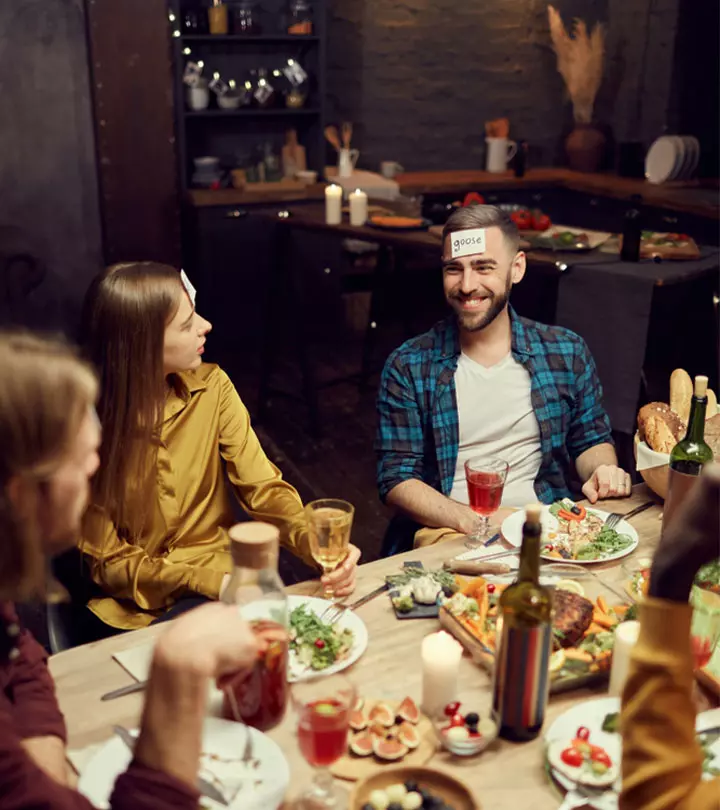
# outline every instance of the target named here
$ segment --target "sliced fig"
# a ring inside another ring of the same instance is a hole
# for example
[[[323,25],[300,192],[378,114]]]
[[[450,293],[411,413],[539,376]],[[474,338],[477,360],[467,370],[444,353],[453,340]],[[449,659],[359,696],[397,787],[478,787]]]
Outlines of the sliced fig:
[[[381,725],[378,723],[372,723],[369,728],[369,732],[371,733],[373,737],[377,737],[383,739],[387,736],[388,731],[386,727]]]
[[[373,736],[366,730],[355,735],[353,735],[349,742],[349,747],[352,753],[358,756],[363,757],[371,755],[373,752]]]
[[[396,740],[390,740],[375,738],[373,740],[373,751],[378,758],[387,761],[393,761],[401,759],[408,753],[408,747]]]
[[[397,734],[397,740],[406,746],[410,749],[414,749],[417,748],[420,742],[420,736],[416,727],[408,722],[404,722],[399,728]]]
[[[407,696],[402,702],[398,708],[397,713],[404,720],[412,724],[418,724],[420,717],[420,713],[418,708],[414,701]]]
[[[387,704],[381,703],[377,703],[370,711],[368,716],[371,723],[376,723],[388,728],[394,725],[395,719],[395,714]]]
[[[360,731],[366,729],[368,726],[368,719],[361,710],[352,710],[349,715],[349,724],[352,729],[356,731]]]
[[[356,711],[360,711],[363,709],[365,701],[363,697],[358,697],[353,708]]]

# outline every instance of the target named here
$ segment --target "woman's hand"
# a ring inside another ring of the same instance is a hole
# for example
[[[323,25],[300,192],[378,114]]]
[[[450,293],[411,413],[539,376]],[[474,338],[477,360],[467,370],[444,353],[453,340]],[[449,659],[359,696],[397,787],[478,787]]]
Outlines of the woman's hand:
[[[349,595],[354,591],[356,584],[356,577],[357,565],[361,555],[360,550],[355,546],[350,544],[348,548],[348,553],[343,562],[334,570],[328,574],[324,575],[321,579],[322,584],[327,588],[332,590],[333,594],[337,597],[344,597]]]

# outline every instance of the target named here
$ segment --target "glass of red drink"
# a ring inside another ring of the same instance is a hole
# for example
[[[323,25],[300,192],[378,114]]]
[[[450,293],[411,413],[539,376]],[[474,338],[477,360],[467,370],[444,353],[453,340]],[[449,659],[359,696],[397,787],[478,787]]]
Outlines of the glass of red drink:
[[[472,534],[468,535],[466,546],[472,549],[477,548],[489,533],[490,518],[499,508],[508,471],[508,463],[500,459],[478,457],[470,459],[465,462],[465,472],[470,506],[478,516],[477,526]]]
[[[700,605],[696,602],[693,609],[691,628],[691,647],[693,655],[695,669],[702,669],[708,665],[720,642],[720,610]]]
[[[304,680],[292,687],[292,699],[298,714],[298,741],[300,750],[306,760],[315,770],[312,784],[306,793],[301,796],[298,804],[299,808],[310,807],[319,810],[326,808],[340,810],[345,804],[334,788],[333,778],[328,769],[338,759],[347,752],[347,739],[349,727],[349,717],[355,703],[357,694],[354,686],[342,674]]]

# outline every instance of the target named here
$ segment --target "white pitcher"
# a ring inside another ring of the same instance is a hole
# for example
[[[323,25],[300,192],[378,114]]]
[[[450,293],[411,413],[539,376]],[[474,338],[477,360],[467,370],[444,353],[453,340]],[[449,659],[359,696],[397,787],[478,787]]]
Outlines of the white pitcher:
[[[355,149],[346,149],[344,148],[339,150],[338,169],[338,177],[349,177],[351,176],[359,158],[359,150]]]
[[[517,142],[504,138],[498,138],[486,137],[487,148],[486,165],[486,171],[493,173],[500,173],[507,171],[507,164],[515,155],[517,151]]]

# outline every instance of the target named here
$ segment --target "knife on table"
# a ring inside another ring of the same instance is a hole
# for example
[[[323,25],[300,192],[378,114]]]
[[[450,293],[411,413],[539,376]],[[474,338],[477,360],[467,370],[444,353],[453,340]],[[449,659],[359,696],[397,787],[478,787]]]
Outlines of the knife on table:
[[[201,795],[214,801],[224,806],[228,806],[229,802],[218,788],[208,781],[198,776],[196,784]],[[123,726],[113,725],[113,732],[118,736],[131,752],[134,752],[136,741],[135,736]]]
[[[106,693],[101,696],[101,701],[107,701],[127,695],[142,691],[147,687],[147,680],[142,680]]]

